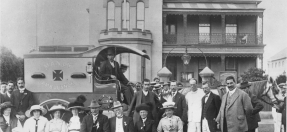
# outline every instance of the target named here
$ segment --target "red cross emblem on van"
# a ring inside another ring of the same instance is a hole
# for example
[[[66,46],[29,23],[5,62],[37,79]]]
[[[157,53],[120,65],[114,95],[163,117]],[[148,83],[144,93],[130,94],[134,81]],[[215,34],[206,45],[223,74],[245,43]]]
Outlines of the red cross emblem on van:
[[[53,80],[56,81],[62,81],[63,79],[63,71],[61,70],[54,70],[53,73]]]

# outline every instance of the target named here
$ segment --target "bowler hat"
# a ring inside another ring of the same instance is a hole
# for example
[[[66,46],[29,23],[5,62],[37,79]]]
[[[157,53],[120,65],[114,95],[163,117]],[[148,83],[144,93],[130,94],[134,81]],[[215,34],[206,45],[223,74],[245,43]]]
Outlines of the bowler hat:
[[[119,101],[115,101],[114,103],[113,101],[113,107],[110,108],[114,109],[119,107],[123,107],[123,106]]]
[[[128,65],[122,64],[121,63],[120,68],[128,68]]]
[[[87,107],[92,108],[98,108],[102,106],[100,105],[99,104],[96,100],[92,100],[90,106]]]
[[[240,83],[240,89],[245,89],[250,86],[251,86],[247,81],[243,81],[245,82]]]

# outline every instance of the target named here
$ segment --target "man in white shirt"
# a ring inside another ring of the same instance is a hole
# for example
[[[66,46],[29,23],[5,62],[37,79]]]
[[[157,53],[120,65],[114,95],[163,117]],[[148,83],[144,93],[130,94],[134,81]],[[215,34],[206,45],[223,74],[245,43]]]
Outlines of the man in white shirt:
[[[28,119],[26,121],[24,125],[24,132],[44,132],[46,125],[48,121],[47,118],[46,118],[41,115],[45,115],[47,112],[42,106],[38,105],[33,105],[29,111],[31,117]],[[28,114],[27,116],[29,116]]]
[[[117,102],[114,102],[112,109],[114,110],[115,114],[115,116],[109,119],[110,126],[111,130],[111,132],[134,132],[134,125],[133,121],[131,117],[126,117],[128,116],[123,115],[123,107],[119,101],[115,101]]]
[[[185,96],[187,106],[188,104],[187,108],[188,126],[188,132],[201,132],[201,124],[200,126],[201,119],[202,107],[201,100],[204,96],[205,94],[202,89],[198,89],[195,85],[194,87],[192,87],[190,92],[188,92]],[[196,80],[192,79],[190,80],[190,84],[195,84],[196,82]]]
[[[14,89],[14,85],[13,81],[10,81],[7,83],[6,92],[4,95],[5,103],[7,101],[11,102],[11,95]]]

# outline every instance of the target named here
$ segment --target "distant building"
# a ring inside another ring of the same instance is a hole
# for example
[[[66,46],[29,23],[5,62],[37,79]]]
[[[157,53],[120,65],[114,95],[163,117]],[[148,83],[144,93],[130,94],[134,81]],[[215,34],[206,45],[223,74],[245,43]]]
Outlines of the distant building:
[[[268,64],[268,75],[269,75],[275,78],[282,74],[286,74],[287,70],[287,48],[284,49],[277,53],[269,59]]]

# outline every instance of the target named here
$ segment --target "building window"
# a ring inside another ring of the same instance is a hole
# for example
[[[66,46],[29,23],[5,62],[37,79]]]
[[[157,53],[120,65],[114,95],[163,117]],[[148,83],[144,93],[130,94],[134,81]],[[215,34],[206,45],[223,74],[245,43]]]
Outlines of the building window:
[[[174,24],[167,24],[165,30],[165,34],[176,34],[176,25]]]
[[[236,58],[226,58],[226,64],[225,62],[226,66],[224,67],[226,67],[226,71],[237,71],[237,69]]]
[[[138,2],[137,5],[137,28],[140,29],[144,30],[145,29],[144,22],[144,14],[145,16],[144,11],[145,13],[144,3],[142,2]]]
[[[127,28],[129,31],[130,27],[130,6],[129,2],[126,2],[126,6],[124,2],[123,1],[122,6],[122,28]]]
[[[201,43],[205,44],[210,43],[210,17],[208,16],[203,16],[199,17],[199,43]]]
[[[141,57],[141,63],[142,61],[141,66],[141,76],[142,74],[141,80],[143,81],[146,77],[146,62],[144,57]],[[141,51],[145,53],[146,53],[146,50]]]
[[[235,44],[236,43],[237,33],[237,24],[226,24],[226,43],[231,44]]]
[[[275,64],[275,69],[277,66],[277,61]]]
[[[107,7],[108,11],[107,10],[108,14],[107,16],[108,16],[107,22],[108,24],[107,23],[108,27],[106,28],[110,29],[115,27],[115,3],[111,1],[109,2],[108,3],[108,9]]]

